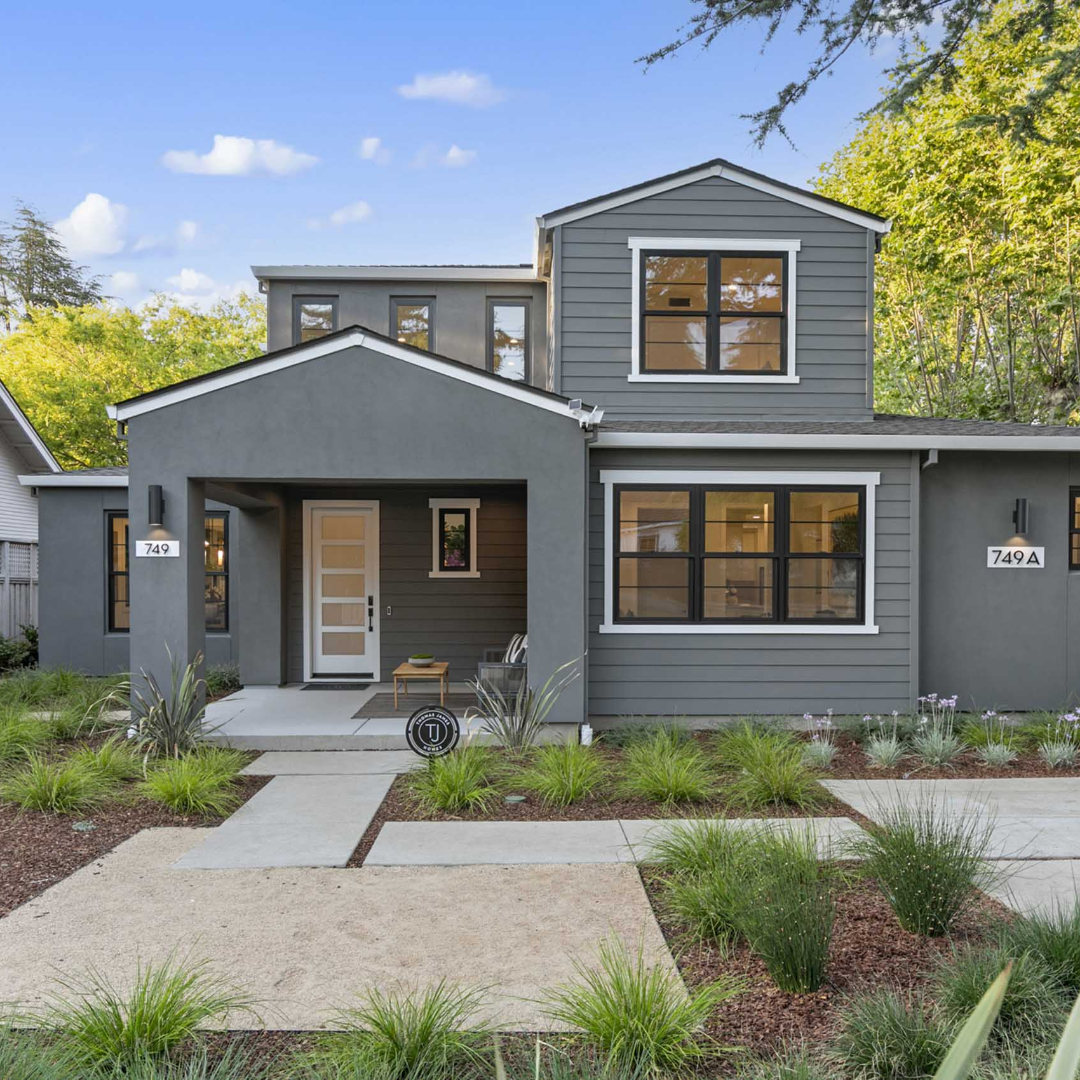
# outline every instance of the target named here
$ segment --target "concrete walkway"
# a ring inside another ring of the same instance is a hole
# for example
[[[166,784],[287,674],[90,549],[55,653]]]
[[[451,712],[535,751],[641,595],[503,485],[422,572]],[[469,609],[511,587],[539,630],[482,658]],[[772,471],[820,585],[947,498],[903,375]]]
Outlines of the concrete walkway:
[[[672,819],[547,822],[385,822],[365,861],[365,866],[441,866],[595,864],[648,861],[653,841],[678,822]],[[819,819],[726,819],[732,828],[766,827],[791,831],[813,829],[822,856],[839,851],[837,844],[846,836],[860,828],[848,818],[823,818]]]

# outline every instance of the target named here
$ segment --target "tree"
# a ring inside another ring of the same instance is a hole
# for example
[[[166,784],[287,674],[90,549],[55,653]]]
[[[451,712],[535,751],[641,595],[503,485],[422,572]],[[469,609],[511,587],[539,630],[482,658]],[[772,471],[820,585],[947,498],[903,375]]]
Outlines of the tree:
[[[265,308],[260,300],[242,294],[236,301],[219,303],[207,313],[195,311],[160,296],[138,311],[97,306],[34,308],[12,333],[0,338],[0,376],[65,469],[126,464],[126,445],[116,439],[114,426],[105,413],[106,405],[258,355],[265,347]]]
[[[1080,8],[1059,9],[1047,38],[1040,29],[1006,42],[1002,32],[1024,7],[1022,0],[1004,0],[987,26],[970,32],[956,55],[960,72],[950,87],[927,85],[899,117],[870,117],[854,140],[824,167],[816,189],[825,194],[893,219],[877,261],[875,324],[877,405],[890,411],[1025,421],[1080,423],[1080,123],[1080,87],[1075,85],[1045,104],[1032,139],[1019,145],[1004,132],[967,125],[972,116],[1006,113],[1025,95],[1017,86],[1048,50],[1066,51],[1080,47]]]
[[[17,201],[14,222],[0,223],[0,317],[7,332],[11,331],[13,323],[27,318],[34,307],[79,306],[98,303],[102,298],[99,276],[87,276],[87,268],[76,264],[70,259],[62,242],[50,224],[39,216],[33,208]]]
[[[894,115],[933,84],[947,92],[961,75],[961,47],[968,34],[990,28],[1001,47],[1036,35],[1047,39],[1033,52],[1025,69],[1015,73],[1009,103],[996,110],[968,118],[973,125],[989,126],[1021,143],[1037,137],[1040,116],[1075,85],[1080,74],[1080,44],[1051,44],[1052,29],[1062,9],[1075,11],[1078,0],[1032,0],[1018,7],[1003,0],[841,0],[824,4],[817,0],[692,0],[700,9],[671,42],[639,58],[646,69],[696,41],[705,50],[727,29],[748,23],[763,28],[766,48],[789,22],[798,34],[818,32],[819,50],[802,76],[780,88],[772,105],[741,117],[750,121],[755,143],[761,147],[774,132],[788,138],[785,117],[820,77],[828,76],[854,44],[873,48],[885,38],[899,47],[899,61],[888,70],[891,87],[873,111]],[[996,17],[1003,5],[1011,10],[1007,18]]]

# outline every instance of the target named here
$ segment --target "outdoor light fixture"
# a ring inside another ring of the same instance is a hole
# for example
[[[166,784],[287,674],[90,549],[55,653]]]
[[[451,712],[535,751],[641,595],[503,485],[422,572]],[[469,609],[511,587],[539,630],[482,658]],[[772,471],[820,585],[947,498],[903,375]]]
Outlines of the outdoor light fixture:
[[[1025,498],[1017,498],[1015,502],[1015,506],[1012,517],[1015,528],[1015,534],[1019,536],[1025,536],[1028,531],[1029,514],[1028,505],[1028,500]]]
[[[159,527],[163,525],[164,508],[163,485],[151,484],[148,488],[149,499],[148,516],[148,524],[152,527]]]

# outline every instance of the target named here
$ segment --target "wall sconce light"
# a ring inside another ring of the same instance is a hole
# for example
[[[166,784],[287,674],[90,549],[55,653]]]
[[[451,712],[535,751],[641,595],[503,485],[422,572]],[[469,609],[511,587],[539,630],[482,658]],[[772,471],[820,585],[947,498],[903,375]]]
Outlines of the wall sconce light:
[[[1012,517],[1015,528],[1015,534],[1019,536],[1024,536],[1027,534],[1029,525],[1029,511],[1027,498],[1017,498],[1015,502],[1015,506]]]
[[[148,524],[152,527],[159,527],[163,526],[164,506],[163,486],[159,484],[150,484],[148,488],[149,501],[148,512]]]

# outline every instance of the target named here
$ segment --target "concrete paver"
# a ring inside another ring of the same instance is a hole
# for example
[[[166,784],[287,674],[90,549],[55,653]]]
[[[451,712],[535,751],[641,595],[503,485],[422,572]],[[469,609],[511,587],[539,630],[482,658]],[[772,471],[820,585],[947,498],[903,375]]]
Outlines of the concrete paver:
[[[1005,874],[1005,882],[990,889],[991,894],[1021,913],[1043,912],[1049,914],[1058,906],[1064,906],[1068,910],[1075,904],[1080,893],[1080,860],[1070,859],[999,861],[994,866]]]
[[[419,764],[419,758],[412,751],[272,751],[264,753],[240,772],[245,775],[367,775],[405,772]]]

